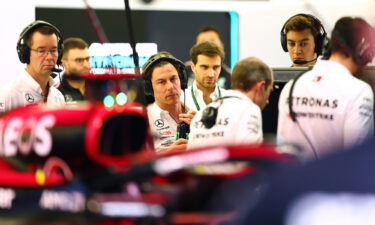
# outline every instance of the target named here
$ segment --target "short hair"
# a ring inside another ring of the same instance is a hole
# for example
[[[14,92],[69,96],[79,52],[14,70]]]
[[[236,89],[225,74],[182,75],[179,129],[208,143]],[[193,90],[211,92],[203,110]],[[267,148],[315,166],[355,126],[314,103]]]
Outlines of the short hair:
[[[84,49],[88,48],[88,44],[83,39],[75,37],[69,37],[71,38],[66,38],[63,43],[64,45],[63,57],[66,58],[66,57],[68,53],[71,49]]]
[[[31,30],[25,34],[24,38],[24,42],[30,49],[32,45],[32,38],[31,40],[32,35],[36,32],[38,32],[45,35],[50,35],[55,34],[57,38],[57,44],[58,42],[60,37],[57,30],[50,26],[46,25],[42,25],[37,27],[36,28]]]
[[[155,68],[164,66],[164,65],[168,64],[172,64],[178,73],[179,77],[180,76],[179,65],[178,66],[175,62],[174,64],[173,61],[166,59],[165,60],[161,59],[162,60],[158,60],[155,64],[154,62],[150,67],[148,67],[146,71],[142,71],[143,75],[143,78],[146,79],[151,80],[152,78],[152,74]],[[159,55],[165,55],[174,57],[172,54],[166,51],[161,51],[151,56],[149,59],[156,57]]]
[[[289,18],[284,27],[285,27],[285,35],[290,31],[302,31],[306,29],[310,29],[312,34],[313,35],[315,44],[317,44],[317,41],[318,37],[321,33],[320,29],[321,29],[320,25],[319,24],[320,22],[315,20],[314,18],[304,14],[298,14]]]
[[[224,53],[215,43],[207,41],[206,41],[194,45],[190,50],[190,56],[193,63],[196,64],[197,62],[198,55],[203,55],[211,57],[218,56],[220,56],[222,63],[224,60],[225,55]]]
[[[232,89],[238,89],[244,91],[248,91],[252,89],[255,85],[257,83],[261,81],[265,81],[265,86],[268,87],[272,83],[273,79],[273,74],[271,69],[269,66],[259,59],[254,57],[248,57],[238,62],[235,66],[232,73],[231,77]]]
[[[196,33],[195,38],[195,42],[197,42],[197,39],[200,34],[203,33],[211,31],[216,33],[221,41],[222,41],[221,34],[220,32],[216,27],[212,26],[205,26],[203,27]]]
[[[340,52],[347,56],[353,56],[357,48],[362,43],[360,42],[365,41],[374,47],[374,29],[364,20],[362,18],[342,17],[336,23],[332,32],[331,39],[331,51],[332,53],[336,52]]]

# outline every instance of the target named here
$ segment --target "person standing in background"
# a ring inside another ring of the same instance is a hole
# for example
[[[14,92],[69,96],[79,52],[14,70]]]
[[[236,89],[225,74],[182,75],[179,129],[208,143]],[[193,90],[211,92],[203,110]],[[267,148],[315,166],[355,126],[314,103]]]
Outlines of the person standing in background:
[[[191,68],[195,75],[195,79],[191,86],[185,91],[186,99],[186,105],[191,109],[198,111],[206,107],[206,105],[210,103],[216,99],[222,96],[226,90],[219,87],[217,83],[221,68],[224,58],[224,53],[216,44],[212,42],[207,41],[195,45],[191,48],[190,52],[190,56],[192,61]]]
[[[206,26],[201,28],[198,32],[195,37],[195,44],[198,44],[206,41],[210,41],[216,44],[222,51],[225,54],[224,44],[221,37],[219,30],[213,26]],[[231,72],[229,67],[223,62],[221,66],[221,69],[217,83],[218,83],[219,87],[226,89],[231,89]],[[190,86],[194,80],[194,74],[190,67],[191,67],[192,61],[188,61],[184,63],[188,68],[188,85]]]
[[[64,51],[62,61],[65,71],[62,77],[62,80],[58,88],[64,96],[67,103],[72,103],[85,100],[84,93],[85,95],[85,81],[79,77],[86,73],[88,73],[90,69],[90,58],[88,50],[88,44],[84,40],[80,38],[71,37],[64,40]]]

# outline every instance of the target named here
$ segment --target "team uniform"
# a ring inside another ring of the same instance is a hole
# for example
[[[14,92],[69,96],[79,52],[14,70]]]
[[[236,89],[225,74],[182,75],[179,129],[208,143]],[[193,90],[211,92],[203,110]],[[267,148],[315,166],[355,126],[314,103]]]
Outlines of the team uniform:
[[[73,87],[67,82],[67,80],[66,76],[63,76],[62,81],[58,87],[58,90],[62,93],[65,98],[66,103],[71,103],[69,104],[76,103],[78,102],[76,101],[84,101],[85,99],[85,98],[80,91],[80,90]]]
[[[193,84],[186,89],[185,92],[186,97],[185,102],[186,106],[191,109],[196,111],[200,111],[201,109],[206,107],[206,103],[204,101],[203,96],[203,92],[197,88],[196,81],[194,80]],[[212,92],[210,96],[213,101],[217,99],[227,92],[227,90],[221,88],[216,85],[214,92]],[[184,101],[183,97],[185,96],[181,93],[181,101]]]
[[[314,148],[318,157],[325,154],[333,152],[336,149],[344,149],[356,144],[363,142],[366,138],[373,134],[374,125],[373,116],[373,93],[371,87],[366,83],[354,77],[347,68],[336,62],[322,60],[317,63],[312,70],[307,72],[298,79],[294,87],[292,103],[297,119],[303,131],[311,142],[313,149],[299,127],[291,118],[289,112],[288,101],[292,80],[285,86],[281,93],[279,103],[278,129],[277,133],[278,143],[285,143],[297,145],[304,149],[303,155],[310,158],[314,155]]]
[[[238,145],[245,144],[260,143],[263,141],[262,122],[261,109],[254,103],[247,96],[240,92],[232,90],[227,90],[223,99],[210,103],[207,107],[211,106],[218,108],[216,123],[213,127],[209,129],[205,127],[201,121],[203,110],[199,111],[194,117],[190,125],[190,132],[189,136],[188,149],[213,146]]]
[[[153,137],[154,147],[157,153],[167,149],[170,145],[176,141],[177,128],[178,124],[171,116],[168,111],[161,109],[155,102],[147,107],[148,118],[151,131]]]
[[[0,94],[0,112],[5,112],[15,108],[31,104],[36,104],[44,101],[44,97],[42,95],[42,90],[39,84],[25,71],[24,71],[22,75],[18,77],[4,88]],[[49,90],[46,103],[48,105],[64,105],[65,103],[64,97],[61,93],[57,88],[53,86],[54,82],[50,76],[49,81]]]

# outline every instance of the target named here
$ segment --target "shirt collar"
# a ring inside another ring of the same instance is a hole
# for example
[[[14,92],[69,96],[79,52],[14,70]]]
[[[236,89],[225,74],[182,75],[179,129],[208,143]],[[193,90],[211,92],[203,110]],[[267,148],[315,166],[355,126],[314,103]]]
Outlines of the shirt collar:
[[[249,101],[255,104],[250,98],[243,93],[239,91],[235,90],[228,90],[225,92],[225,96],[232,96],[240,98],[240,99],[245,101]]]
[[[161,119],[161,117],[170,116],[169,112],[160,108],[155,101],[153,104],[148,107],[151,107],[152,113],[154,115],[159,115],[160,117]],[[185,104],[185,110],[188,111],[190,110]],[[182,101],[181,104],[183,105]]]
[[[24,72],[23,76],[24,76],[26,81],[31,89],[33,91],[40,94],[42,93],[42,90],[39,84],[25,69]],[[51,76],[50,75],[48,79],[49,87],[52,87],[54,84],[55,83]]]
[[[199,89],[197,87],[196,80],[194,80],[192,86],[194,93],[195,96],[198,96],[203,98],[203,92]],[[210,95],[211,99],[214,99],[212,100],[219,98],[219,87],[216,83],[215,89]]]
[[[68,80],[66,76],[67,75],[63,75],[61,83],[62,83],[63,87],[70,90],[74,90],[79,91],[79,89],[77,88],[72,87],[68,82]]]
[[[351,73],[346,67],[339,63],[334,61],[326,60],[321,60],[315,64],[314,69],[315,70],[320,70],[327,71],[327,70],[331,71],[335,71],[335,73],[340,74],[347,74],[352,75]]]

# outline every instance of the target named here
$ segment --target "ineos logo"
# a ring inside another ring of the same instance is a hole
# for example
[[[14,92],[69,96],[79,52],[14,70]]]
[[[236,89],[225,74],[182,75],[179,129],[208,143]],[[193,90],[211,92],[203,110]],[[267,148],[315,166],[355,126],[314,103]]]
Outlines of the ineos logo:
[[[52,115],[46,115],[40,118],[30,117],[14,117],[7,121],[5,124],[3,120],[0,120],[0,156],[12,157],[19,153],[26,155],[30,154],[31,151],[33,151],[39,156],[43,157],[47,156],[50,152],[52,148],[52,136],[49,130],[55,125],[56,121],[55,117]]]
[[[30,103],[33,103],[34,102],[34,98],[31,94],[27,93],[26,92],[25,97],[26,101]]]
[[[154,122],[155,126],[158,126],[156,127],[160,128],[164,126],[164,123],[162,119],[159,119]]]

